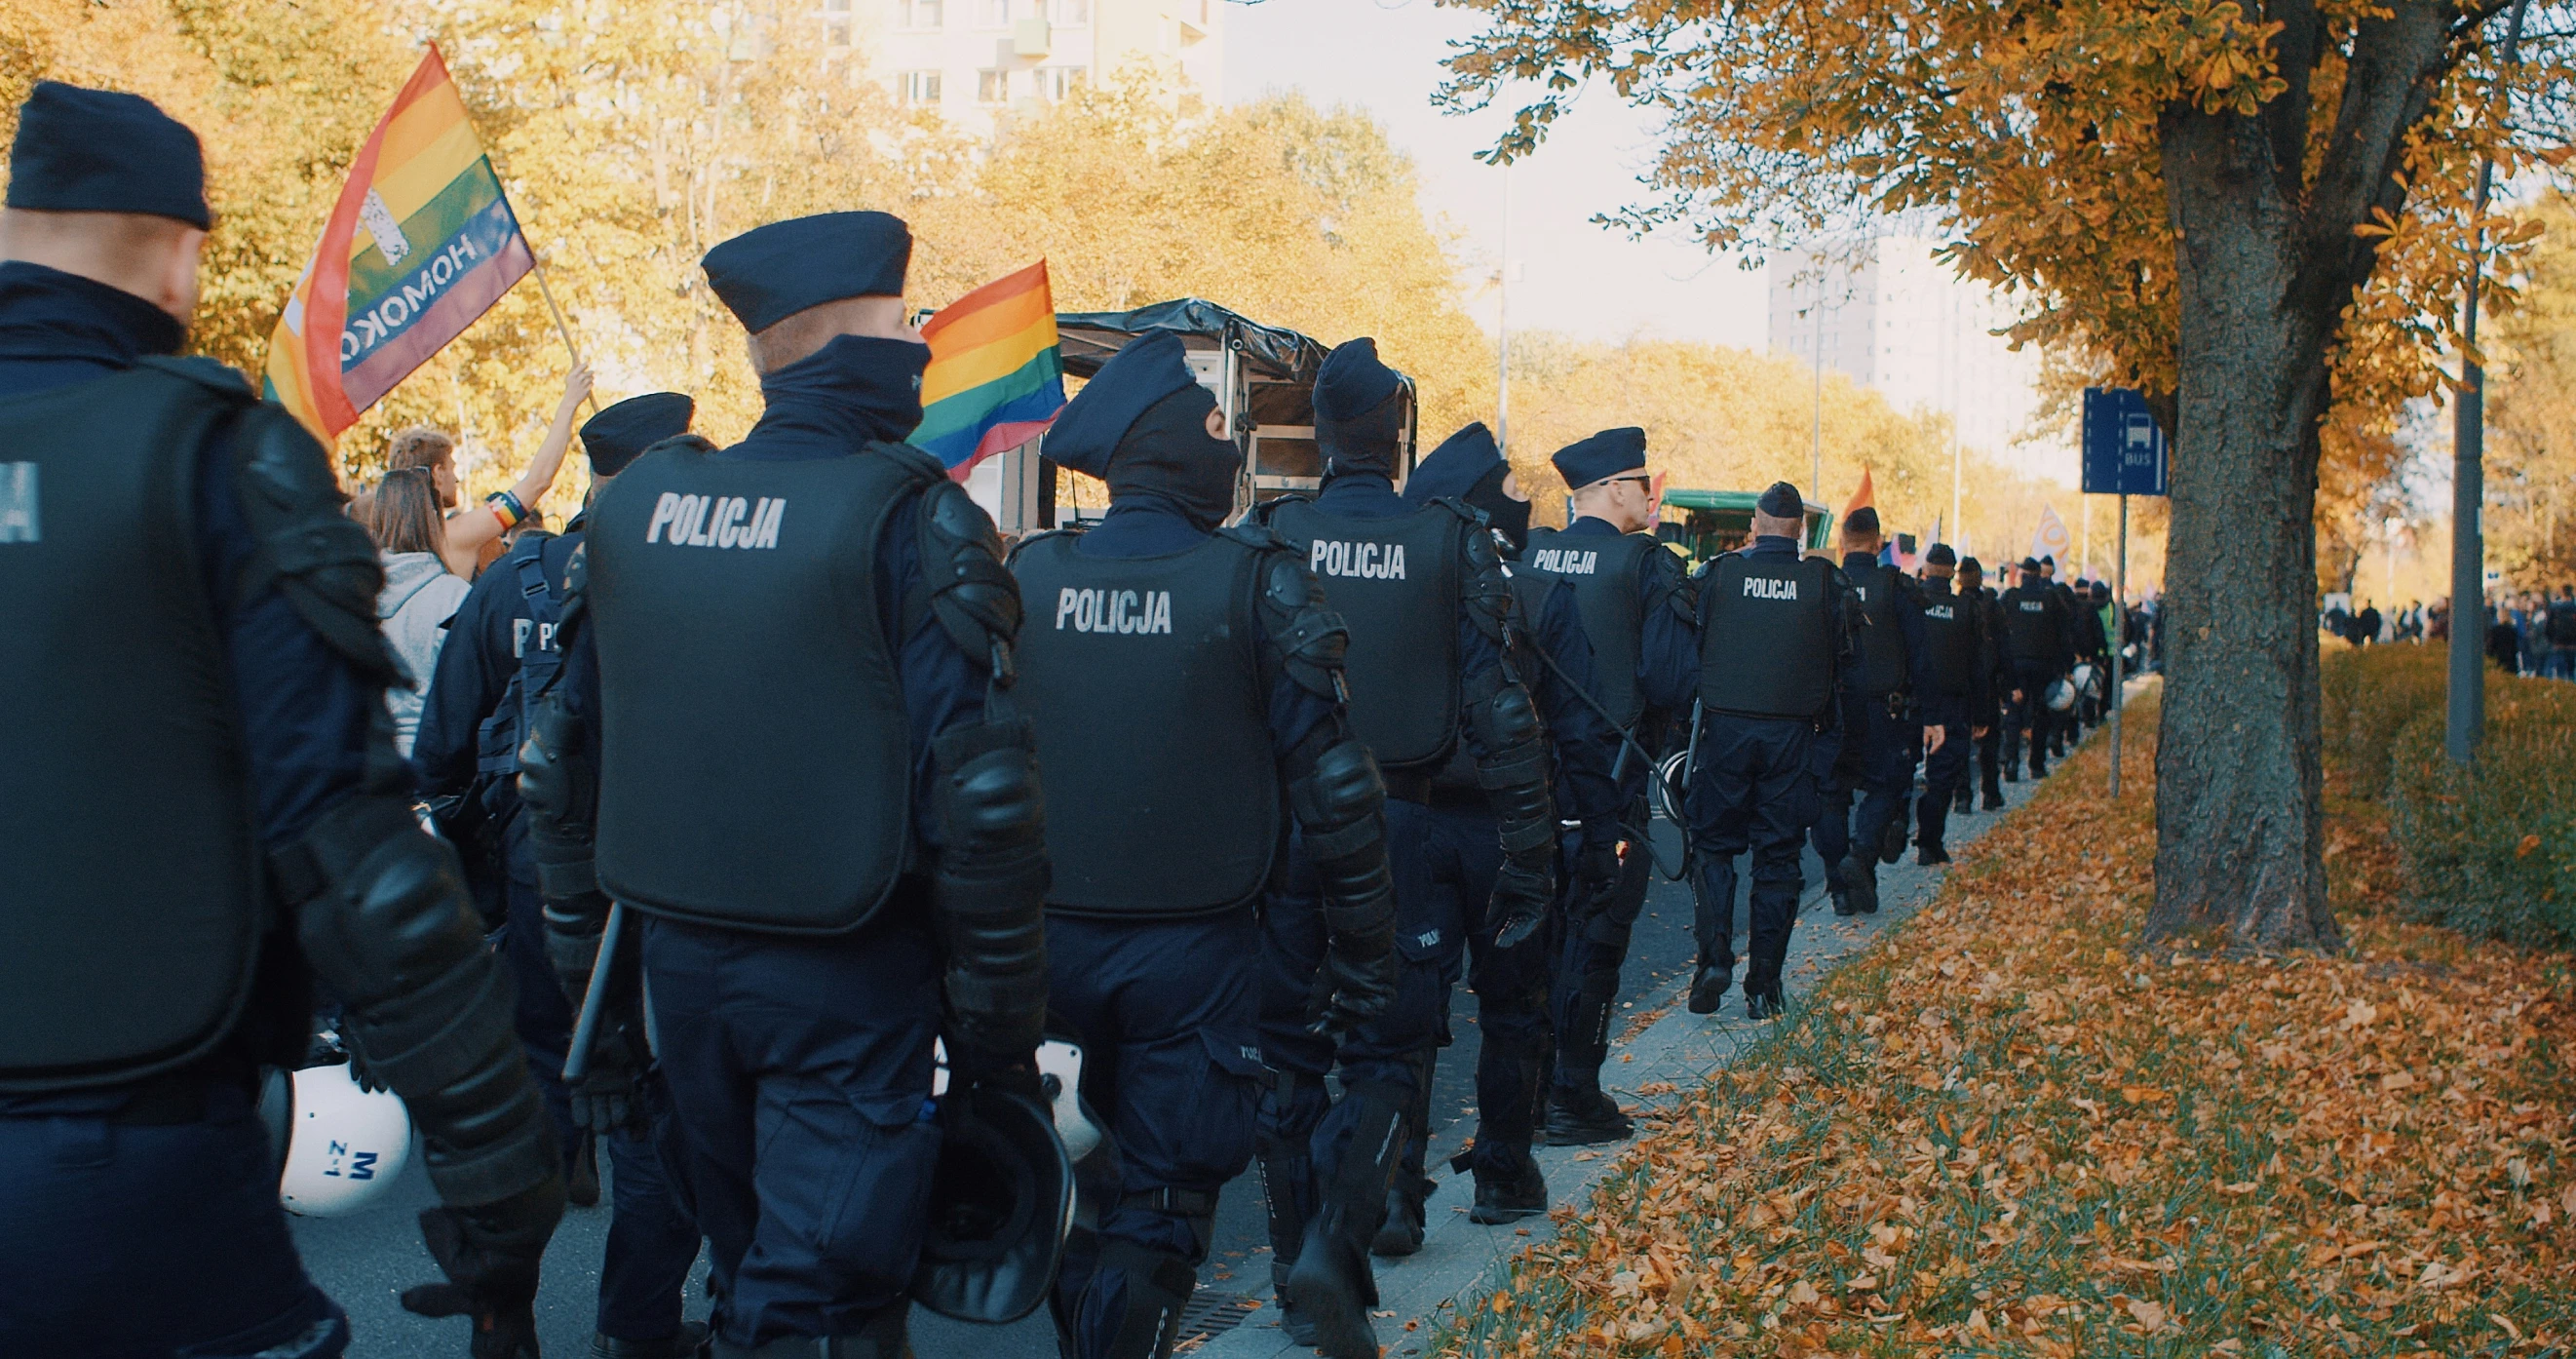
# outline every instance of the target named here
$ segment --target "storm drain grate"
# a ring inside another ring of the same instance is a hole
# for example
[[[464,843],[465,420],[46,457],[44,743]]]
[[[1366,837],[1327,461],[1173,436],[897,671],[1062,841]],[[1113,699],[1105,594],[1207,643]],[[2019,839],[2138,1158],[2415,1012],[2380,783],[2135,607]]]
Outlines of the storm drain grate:
[[[1238,1327],[1263,1305],[1258,1299],[1250,1296],[1202,1289],[1194,1294],[1182,1313],[1178,1334],[1178,1344],[1203,1343]]]

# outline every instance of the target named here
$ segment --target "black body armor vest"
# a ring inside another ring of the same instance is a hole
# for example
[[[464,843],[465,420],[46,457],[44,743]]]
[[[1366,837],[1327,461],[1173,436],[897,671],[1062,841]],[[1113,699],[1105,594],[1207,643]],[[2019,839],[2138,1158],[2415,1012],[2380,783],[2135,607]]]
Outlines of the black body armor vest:
[[[1642,608],[1638,576],[1650,554],[1663,548],[1648,534],[1624,534],[1613,537],[1570,536],[1551,528],[1533,528],[1519,565],[1524,570],[1563,580],[1573,589],[1582,623],[1594,654],[1593,696],[1623,728],[1633,728],[1644,706],[1637,679],[1642,657]]]
[[[896,503],[941,473],[925,455],[896,445],[874,445],[853,456],[801,461],[725,460],[675,440],[648,452],[620,475],[590,513],[586,593],[600,669],[598,879],[612,897],[669,918],[783,934],[834,934],[866,925],[907,868],[911,798],[908,719],[878,603],[877,552],[886,533],[914,531],[913,517],[890,523]]]
[[[1089,557],[1075,550],[1079,535],[1061,532],[1028,539],[1011,560],[1028,612],[1015,651],[1020,677],[1013,692],[1033,722],[1048,799],[1046,838],[1052,873],[1048,910],[1074,916],[1163,919],[1210,915],[1248,905],[1261,894],[1286,831],[1281,782],[1268,725],[1268,687],[1260,666],[1254,596],[1260,551],[1222,534],[1179,554],[1141,558]]]
[[[1303,554],[1332,608],[1343,616],[1350,635],[1345,672],[1352,729],[1370,748],[1382,769],[1397,772],[1435,771],[1456,744],[1461,719],[1459,632],[1463,619],[1463,535],[1485,531],[1454,509],[1438,503],[1397,518],[1361,518],[1327,513],[1308,500],[1274,501],[1268,523]]]
[[[2005,621],[2006,642],[2009,659],[2020,662],[2055,662],[2061,640],[2050,605],[2053,599],[2045,587],[2018,586],[2002,594],[1999,602]]]
[[[261,939],[270,920],[242,736],[192,517],[200,449],[252,401],[148,359],[136,369],[0,402],[0,880],[0,1091],[60,1090],[152,1076],[207,1055],[235,1028],[251,998]]]
[[[1812,719],[1825,713],[1835,694],[1834,584],[1831,565],[1818,558],[1756,558],[1732,552],[1718,559],[1702,582],[1707,611],[1701,639],[1702,661],[1701,701],[1708,710],[1749,716]]]
[[[1899,574],[1892,566],[1874,562],[1864,571],[1845,571],[1858,597],[1866,624],[1861,631],[1855,688],[1862,694],[1877,698],[1909,688],[1911,659],[1907,651],[1899,617],[1898,594],[1902,587]]]
[[[1922,626],[1927,654],[1926,666],[1936,691],[1947,696],[1964,696],[1972,693],[1980,654],[1979,614],[1984,601],[1944,591],[1926,591],[1922,603]]]

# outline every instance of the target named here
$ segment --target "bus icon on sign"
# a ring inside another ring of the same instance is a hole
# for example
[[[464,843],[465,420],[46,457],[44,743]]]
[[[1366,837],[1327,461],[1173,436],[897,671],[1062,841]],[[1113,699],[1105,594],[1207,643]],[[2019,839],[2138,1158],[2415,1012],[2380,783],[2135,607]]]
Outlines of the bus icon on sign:
[[[2124,451],[2132,462],[2151,463],[2156,431],[2152,416],[2143,412],[2129,412],[2124,419]]]

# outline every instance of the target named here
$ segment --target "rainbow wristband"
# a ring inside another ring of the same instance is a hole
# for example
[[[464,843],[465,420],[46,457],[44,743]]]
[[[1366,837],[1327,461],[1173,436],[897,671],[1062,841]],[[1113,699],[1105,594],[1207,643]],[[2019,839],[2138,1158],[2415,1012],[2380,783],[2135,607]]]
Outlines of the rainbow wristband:
[[[486,504],[500,520],[503,532],[508,532],[527,518],[526,508],[513,493],[507,490],[492,492],[486,499]]]

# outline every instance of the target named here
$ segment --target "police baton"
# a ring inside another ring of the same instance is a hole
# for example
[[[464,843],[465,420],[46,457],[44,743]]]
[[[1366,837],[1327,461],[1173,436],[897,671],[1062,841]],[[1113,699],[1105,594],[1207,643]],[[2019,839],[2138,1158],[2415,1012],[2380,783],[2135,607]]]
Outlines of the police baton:
[[[578,1083],[584,1078],[604,1011],[611,968],[618,951],[625,923],[623,903],[612,902],[602,931],[597,957],[592,968],[561,1076],[567,1084]]]

